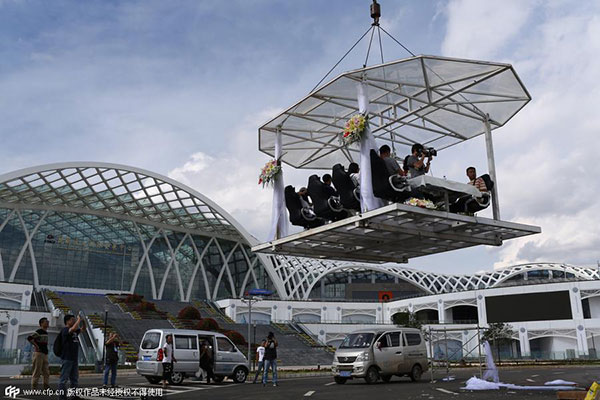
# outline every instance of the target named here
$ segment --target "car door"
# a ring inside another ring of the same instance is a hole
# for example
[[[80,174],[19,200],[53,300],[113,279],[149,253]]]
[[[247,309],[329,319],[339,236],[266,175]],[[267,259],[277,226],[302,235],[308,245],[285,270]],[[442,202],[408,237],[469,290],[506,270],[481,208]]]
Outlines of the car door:
[[[402,372],[405,361],[405,353],[403,336],[401,331],[396,331],[388,333],[390,345],[390,372],[396,374]]]
[[[394,356],[395,350],[391,346],[390,337],[390,333],[386,333],[379,338],[375,343],[374,354],[375,361],[381,370],[381,373],[386,374],[392,374],[394,371]]]
[[[230,375],[233,371],[233,369],[236,363],[236,359],[237,349],[229,339],[225,337],[216,337],[216,355],[215,372],[225,375]]]
[[[405,368],[405,372],[410,371],[413,365],[419,363],[424,371],[427,367],[427,361],[426,348],[423,344],[423,340],[421,334],[418,332],[405,332],[404,334],[406,342],[406,348],[405,355],[406,359]]]
[[[180,372],[185,372],[190,373],[198,370],[198,365],[199,353],[197,335],[174,334],[174,354],[177,361],[174,365],[174,370]]]

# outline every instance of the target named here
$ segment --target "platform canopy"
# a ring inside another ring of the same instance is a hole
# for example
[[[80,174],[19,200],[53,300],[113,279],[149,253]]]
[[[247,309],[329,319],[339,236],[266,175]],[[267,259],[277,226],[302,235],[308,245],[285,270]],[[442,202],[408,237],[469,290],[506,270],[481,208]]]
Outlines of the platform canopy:
[[[296,168],[329,169],[336,163],[358,162],[359,156],[358,143],[347,149],[341,145],[340,135],[348,118],[358,112],[357,85],[361,80],[368,84],[370,126],[378,145],[387,144],[399,155],[408,154],[413,143],[418,143],[441,150],[485,133],[485,120],[489,118],[491,129],[495,129],[503,125],[532,99],[511,65],[506,64],[432,56],[416,56],[409,58],[346,72],[317,89],[259,128],[259,150],[274,157],[275,135],[280,130],[282,137],[282,161]]]
[[[371,263],[396,262],[404,263],[413,258],[481,245],[500,246],[504,240],[540,233],[540,227],[479,217],[462,215],[425,209],[413,206],[395,203],[374,210],[279,239],[252,247],[252,251],[257,252]]]

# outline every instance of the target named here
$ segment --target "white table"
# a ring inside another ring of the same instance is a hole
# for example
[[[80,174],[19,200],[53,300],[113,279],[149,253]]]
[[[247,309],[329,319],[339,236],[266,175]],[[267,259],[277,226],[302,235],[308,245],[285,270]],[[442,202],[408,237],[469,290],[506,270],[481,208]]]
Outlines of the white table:
[[[453,202],[460,197],[467,195],[471,195],[477,198],[482,197],[482,193],[472,185],[468,184],[435,177],[427,175],[421,175],[407,180],[408,184],[413,188],[432,194],[432,195],[443,196],[446,204],[446,209],[448,212],[450,202]]]

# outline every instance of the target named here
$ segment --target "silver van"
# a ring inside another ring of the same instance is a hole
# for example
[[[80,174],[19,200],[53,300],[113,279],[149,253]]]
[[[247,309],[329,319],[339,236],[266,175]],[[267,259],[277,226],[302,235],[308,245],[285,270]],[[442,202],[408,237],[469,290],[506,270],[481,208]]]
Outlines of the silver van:
[[[380,379],[388,383],[393,375],[400,376],[408,375],[412,381],[418,381],[428,368],[426,345],[420,330],[413,328],[397,328],[383,331],[367,330],[360,330],[347,335],[336,351],[332,367],[335,383],[344,384],[348,379],[359,378],[364,378],[367,383],[374,383]]]
[[[170,383],[178,385],[182,383],[185,377],[195,376],[199,369],[200,345],[206,340],[213,349],[215,382],[219,382],[228,377],[237,383],[243,383],[246,379],[249,371],[246,357],[225,335],[216,332],[206,331],[175,329],[151,329],[144,334],[139,351],[136,366],[137,373],[145,377],[151,384],[158,384],[162,379],[163,370],[162,365],[162,349],[166,341],[166,335],[173,334],[173,350],[176,361],[173,366],[173,372]]]

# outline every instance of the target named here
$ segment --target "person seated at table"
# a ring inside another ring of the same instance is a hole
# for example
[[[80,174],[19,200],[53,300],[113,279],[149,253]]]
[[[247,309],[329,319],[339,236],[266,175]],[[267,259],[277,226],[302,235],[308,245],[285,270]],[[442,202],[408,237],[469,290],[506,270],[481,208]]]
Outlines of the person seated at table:
[[[390,175],[403,175],[403,170],[395,159],[395,158],[391,157],[391,150],[388,145],[384,145],[380,147],[379,152],[380,158],[384,160],[387,169]]]
[[[322,180],[325,185],[325,189],[326,193],[330,196],[335,196],[335,197],[339,196],[339,195],[337,191],[332,185],[332,178],[330,174],[325,174],[322,176]]]
[[[462,196],[456,200],[453,204],[450,205],[450,212],[471,213],[479,211],[485,208],[489,205],[489,198],[488,187],[483,176],[477,177],[476,167],[469,166],[466,170],[466,174],[469,180],[468,184],[473,186],[485,195],[480,198],[474,198],[470,195]]]
[[[469,180],[468,184],[475,186],[479,191],[484,192],[488,192],[488,189],[483,178],[481,177],[477,177],[476,167],[471,166],[466,169],[466,173]]]
[[[406,166],[409,172],[410,178],[414,178],[425,174],[429,172],[430,164],[432,159],[432,155],[424,152],[424,148],[422,144],[416,143],[411,148],[411,153],[406,159]],[[427,161],[424,159],[427,158]]]
[[[358,164],[353,162],[349,164],[348,169],[348,174],[354,184],[356,189],[360,190],[360,177],[359,168]]]

